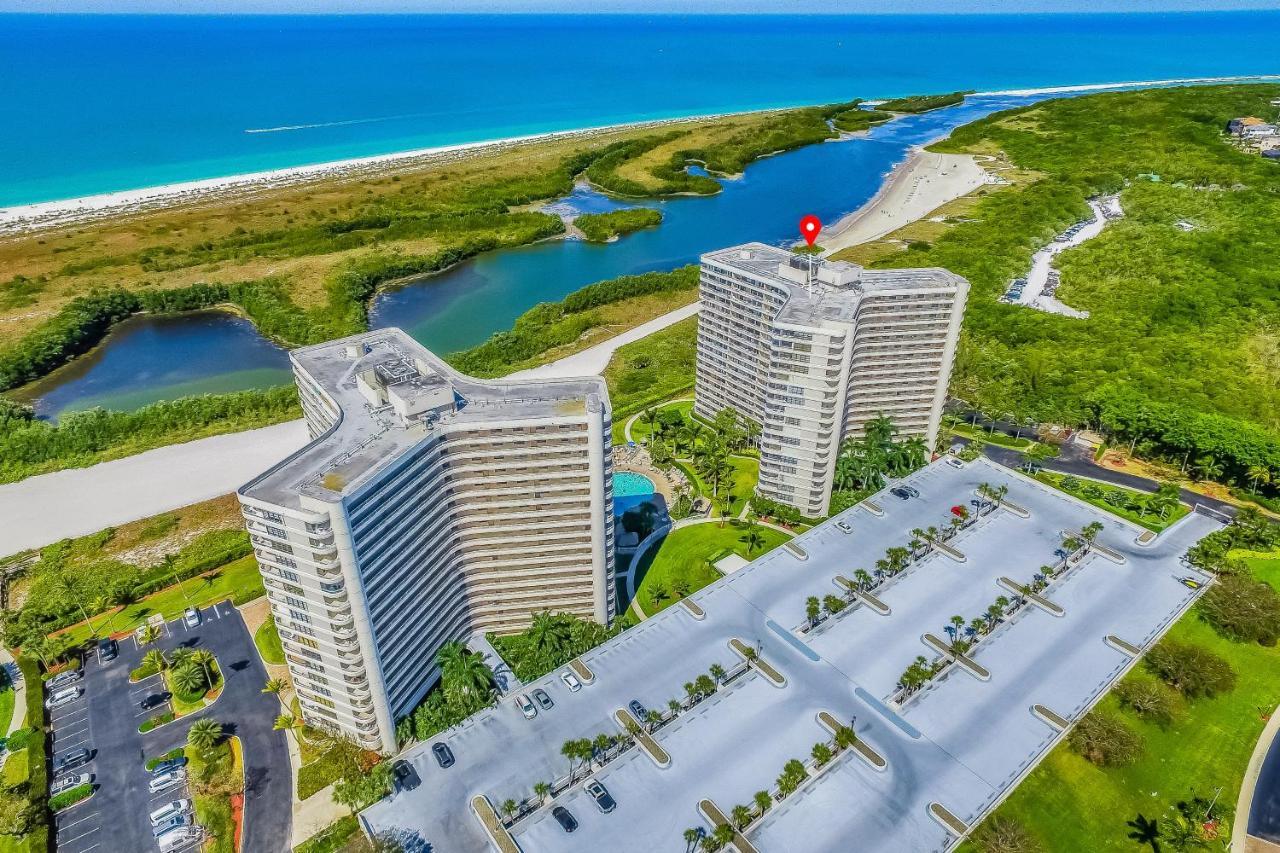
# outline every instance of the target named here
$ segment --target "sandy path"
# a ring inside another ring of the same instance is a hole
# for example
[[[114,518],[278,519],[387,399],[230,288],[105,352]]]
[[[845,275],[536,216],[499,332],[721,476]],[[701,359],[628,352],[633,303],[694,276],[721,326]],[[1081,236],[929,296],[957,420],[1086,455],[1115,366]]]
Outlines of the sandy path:
[[[922,218],[941,206],[995,180],[992,176],[979,166],[972,155],[943,154],[913,148],[913,152],[888,175],[879,192],[858,210],[848,215],[824,231],[819,241],[828,253],[877,239]]]

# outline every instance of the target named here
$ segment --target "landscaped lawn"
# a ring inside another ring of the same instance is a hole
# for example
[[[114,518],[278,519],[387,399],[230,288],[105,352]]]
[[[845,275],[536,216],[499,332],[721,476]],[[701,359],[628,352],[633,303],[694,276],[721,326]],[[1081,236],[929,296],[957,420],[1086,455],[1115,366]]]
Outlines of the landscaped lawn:
[[[234,836],[235,826],[231,795],[214,791],[239,792],[242,787],[243,769],[239,741],[228,737],[205,753],[189,745],[184,749],[189,762],[188,769],[190,776],[195,780],[208,779],[207,783],[196,782],[194,798],[196,821],[205,828],[210,839],[202,849],[208,853],[233,853],[236,849]]]
[[[962,422],[950,425],[949,429],[957,435],[990,444],[1021,451],[1027,450],[1037,443],[1033,440],[1026,438],[1016,438],[998,431],[994,432],[989,432],[984,429]]]
[[[741,539],[747,526],[744,522],[732,521],[722,526],[717,522],[697,524],[676,530],[647,552],[638,569],[637,601],[646,614],[652,615],[675,602],[674,586],[681,581],[687,584],[689,594],[713,582],[722,575],[707,562],[719,560],[730,553],[736,553],[749,560],[757,558],[792,537],[764,526],[757,527],[764,541],[763,545],[748,553],[746,544]],[[652,591],[659,585],[664,586],[670,596],[659,603],[653,600]]]
[[[1267,714],[1280,704],[1280,648],[1224,640],[1192,610],[1170,629],[1169,638],[1207,648],[1230,661],[1238,679],[1234,691],[1214,698],[1193,699],[1166,729],[1142,720],[1122,707],[1112,694],[1103,699],[1099,707],[1116,714],[1141,735],[1146,745],[1142,757],[1130,767],[1097,768],[1063,744],[1058,746],[994,813],[1016,820],[1035,835],[1048,853],[1115,850],[1130,853],[1151,848],[1137,845],[1129,835],[1134,829],[1126,823],[1139,817],[1164,821],[1175,803],[1196,793],[1233,809],[1244,773]],[[1280,583],[1280,553],[1272,557],[1247,560],[1257,577],[1275,586]],[[1126,679],[1149,678],[1141,664]],[[964,850],[979,849],[970,844]]]
[[[1080,478],[1071,478],[1080,484],[1074,488],[1064,488],[1063,482],[1067,475],[1042,470],[1035,475],[1037,480],[1069,494],[1092,505],[1119,516],[1158,533],[1188,514],[1191,510],[1186,505],[1179,503],[1168,510],[1164,518],[1152,513],[1143,513],[1123,505],[1115,505],[1104,499],[1107,494],[1124,496],[1126,503],[1133,502],[1143,504],[1152,496],[1148,493]],[[1091,488],[1098,491],[1097,495],[1085,492]]]
[[[660,411],[670,409],[678,411],[687,420],[692,419],[692,411],[694,403],[691,399],[659,404],[656,408]],[[642,444],[647,439],[651,431],[649,424],[641,416],[636,418],[631,428],[632,440]],[[625,426],[631,416],[619,420],[625,431]],[[625,433],[621,441],[625,441]]]
[[[100,635],[132,631],[143,624],[151,614],[160,613],[167,620],[177,617],[189,606],[203,607],[230,597],[237,606],[264,594],[261,578],[254,556],[250,555],[234,561],[214,570],[163,590],[116,611],[109,618],[99,614],[92,619],[93,628]],[[67,630],[66,634],[81,642],[89,639],[91,632],[87,623],[80,623]]]
[[[255,632],[254,640],[258,650],[266,663],[274,665],[283,665],[285,661],[284,653],[279,635],[272,618],[268,618]]]
[[[213,679],[213,685],[206,691],[193,695],[185,695],[177,687],[172,678],[172,668],[165,671],[164,679],[166,684],[166,689],[172,693],[171,701],[174,713],[179,718],[203,709],[206,705],[206,696],[213,700],[219,693],[224,683],[219,664],[215,661],[211,666],[211,672]]]

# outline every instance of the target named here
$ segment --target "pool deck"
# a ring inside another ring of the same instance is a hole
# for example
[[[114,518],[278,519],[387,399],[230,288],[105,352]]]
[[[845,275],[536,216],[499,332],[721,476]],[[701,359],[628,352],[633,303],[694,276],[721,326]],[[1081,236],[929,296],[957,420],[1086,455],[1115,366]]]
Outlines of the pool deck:
[[[566,740],[620,731],[614,714],[634,698],[657,710],[714,663],[729,669],[741,662],[730,641],[752,645],[785,682],[779,687],[756,668],[653,733],[671,764],[660,768],[640,749],[632,749],[593,773],[618,802],[612,814],[601,814],[579,785],[555,798],[579,820],[579,830],[567,836],[544,807],[510,828],[521,851],[644,851],[681,849],[685,828],[710,826],[697,804],[709,799],[725,811],[770,787],[788,759],[807,757],[813,744],[830,736],[821,712],[852,723],[856,733],[885,761],[882,769],[846,750],[817,780],[775,806],[745,834],[760,851],[945,851],[955,844],[957,825],[973,826],[1065,733],[1034,710],[1038,705],[1073,723],[1135,660],[1104,639],[1111,634],[1146,648],[1199,595],[1176,580],[1194,572],[1180,561],[1188,546],[1221,525],[1205,515],[1191,514],[1146,546],[1135,545],[1137,528],[1043,485],[979,459],[960,468],[939,461],[905,479],[922,495],[907,502],[883,493],[877,497],[881,515],[856,507],[838,516],[853,533],[826,522],[797,537],[806,559],[780,547],[691,596],[704,617],[674,606],[583,656],[596,680],[571,694],[554,672],[528,686],[548,690],[556,706],[527,721],[509,699],[404,754],[423,779],[420,788],[384,799],[362,813],[369,826],[438,850],[483,852],[490,843],[468,804],[481,793],[492,802],[529,797],[534,784],[568,775],[560,747]],[[1006,592],[1001,577],[1028,584],[1039,566],[1052,561],[1064,533],[1095,520],[1106,526],[1098,540],[1125,558],[1121,565],[1094,554],[1041,594],[1064,610],[1061,617],[1027,605],[976,646],[970,657],[991,676],[986,682],[955,666],[900,707],[891,702],[901,673],[917,655],[933,656],[922,635],[944,636],[952,614],[971,619]],[[951,540],[967,562],[932,553],[875,590],[889,614],[858,604],[802,635],[806,597],[842,592],[834,577],[872,568],[887,548],[908,542],[912,528],[940,524],[953,504],[968,504],[980,483],[1003,485],[1029,518],[997,509]],[[441,771],[428,751],[432,742],[448,742],[458,763]]]

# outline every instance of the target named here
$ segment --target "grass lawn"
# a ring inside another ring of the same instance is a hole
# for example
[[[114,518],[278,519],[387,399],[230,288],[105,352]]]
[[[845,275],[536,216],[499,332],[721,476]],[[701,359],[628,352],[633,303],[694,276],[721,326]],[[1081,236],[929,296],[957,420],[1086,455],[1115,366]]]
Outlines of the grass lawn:
[[[168,620],[179,616],[187,606],[204,606],[230,598],[237,604],[242,604],[264,594],[261,578],[255,559],[251,554],[212,571],[164,589],[133,604],[116,610],[105,620],[100,613],[91,621],[98,635],[126,633],[143,624],[151,614],[160,613]],[[79,642],[87,641],[92,634],[87,623],[79,623],[63,632]]]
[[[732,552],[753,560],[789,539],[788,535],[766,527],[758,528],[764,540],[763,545],[750,553],[741,539],[746,524],[732,520],[722,528],[718,522],[692,525],[672,532],[647,553],[638,570],[639,581],[635,598],[646,614],[651,615],[676,602],[672,586],[678,581],[686,582],[691,593],[708,585],[720,577],[721,573],[708,564],[708,559],[717,560]],[[652,591],[659,583],[666,588],[670,596],[659,603],[653,600]]]
[[[1166,517],[1162,519],[1157,514],[1145,513],[1130,507],[1134,503],[1144,505],[1150,494],[1136,490],[1075,478],[1080,485],[1072,490],[1062,486],[1066,475],[1041,470],[1036,475],[1036,479],[1088,503],[1156,532],[1162,531],[1189,513],[1190,508],[1180,503],[1168,511]],[[1128,505],[1115,505],[1105,500],[1105,495],[1122,496]],[[1092,485],[1102,492],[1096,497],[1083,492]]]
[[[209,839],[203,848],[204,853],[235,853],[235,823],[232,796],[236,796],[243,790],[243,763],[238,739],[228,738],[218,743],[207,752],[203,752],[189,745],[184,749],[189,762],[188,771],[193,781],[196,821],[205,828]]]
[[[1006,448],[1022,451],[1030,450],[1037,442],[1027,438],[1016,438],[998,431],[990,433],[980,427],[975,427],[967,423],[960,422],[950,425],[949,430],[959,436]]]
[[[6,670],[0,670],[0,734],[7,733],[9,724],[12,718],[15,701],[15,695],[12,684]]]
[[[215,660],[211,667],[213,679],[213,685],[209,690],[194,696],[182,693],[175,685],[172,678],[172,669],[166,670],[164,674],[166,689],[172,693],[171,701],[174,713],[178,718],[193,713],[202,709],[219,694],[223,685],[223,678],[218,664]]]
[[[1142,720],[1120,706],[1113,694],[1103,698],[1100,707],[1118,715],[1145,739],[1143,757],[1130,767],[1098,768],[1063,745],[1058,746],[994,813],[1018,821],[1038,838],[1046,851],[1124,851],[1128,853],[1140,849],[1128,835],[1137,816],[1158,820],[1167,818],[1174,803],[1195,793],[1211,799],[1220,786],[1219,803],[1233,809],[1250,755],[1265,723],[1263,716],[1280,704],[1280,648],[1224,640],[1192,610],[1177,622],[1167,634],[1172,639],[1201,646],[1229,660],[1238,678],[1234,691],[1211,699],[1196,699],[1184,704],[1181,714],[1166,729]],[[1247,559],[1256,576],[1274,586],[1280,585],[1280,555]],[[1125,680],[1150,678],[1140,664]],[[970,843],[965,851],[980,849]]]
[[[255,644],[264,661],[273,665],[284,665],[285,659],[281,642],[273,618],[268,618],[257,630],[254,637]]]
[[[623,420],[638,411],[693,388],[696,347],[697,317],[690,317],[665,329],[619,348],[604,371],[616,420]]]
[[[311,838],[293,848],[294,853],[342,853],[370,850],[368,842],[360,831],[358,822],[354,815],[348,815],[331,824]]]
[[[692,418],[693,400],[680,400],[673,402],[665,403],[655,406],[659,411],[673,409],[679,412],[687,421]],[[633,440],[642,443],[647,439],[651,431],[649,424],[639,417],[632,426],[631,432]],[[627,416],[618,422],[623,429],[620,440],[625,442],[625,425],[631,416]]]

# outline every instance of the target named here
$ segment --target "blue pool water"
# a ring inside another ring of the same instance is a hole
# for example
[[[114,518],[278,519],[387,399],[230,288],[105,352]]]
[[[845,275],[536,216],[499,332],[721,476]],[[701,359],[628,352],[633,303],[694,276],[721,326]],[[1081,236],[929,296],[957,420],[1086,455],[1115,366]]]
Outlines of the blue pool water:
[[[620,516],[628,510],[651,500],[655,492],[655,487],[653,481],[645,475],[629,471],[619,471],[614,474],[613,482],[614,496],[614,514]]]

